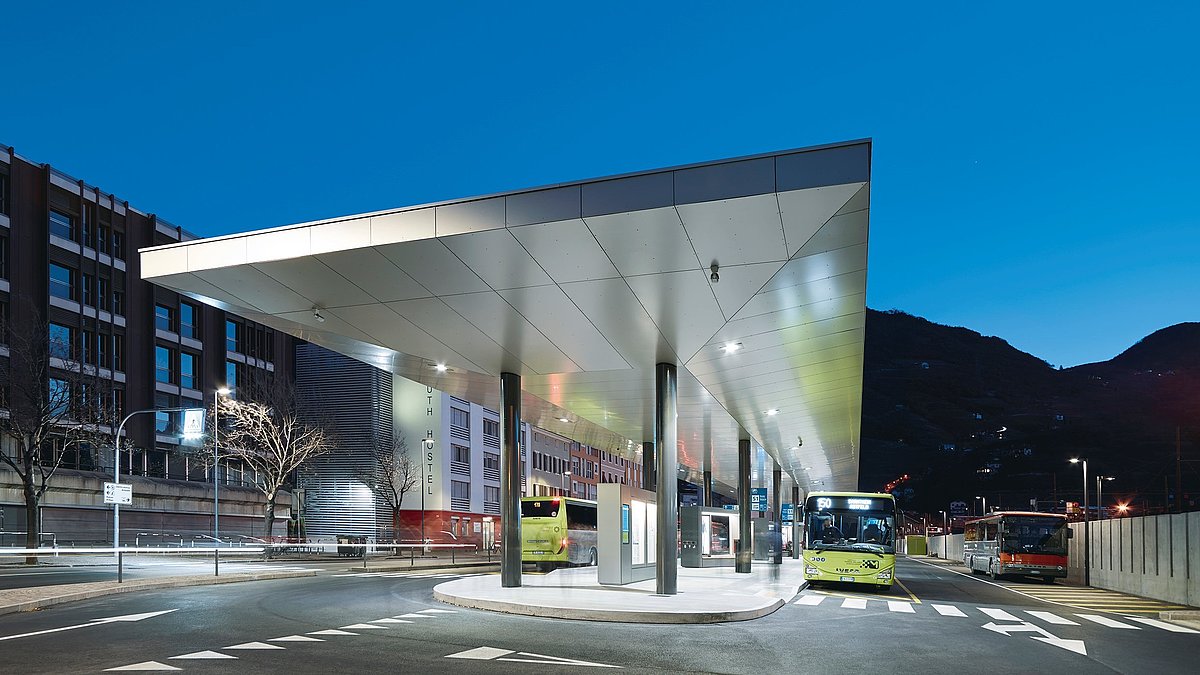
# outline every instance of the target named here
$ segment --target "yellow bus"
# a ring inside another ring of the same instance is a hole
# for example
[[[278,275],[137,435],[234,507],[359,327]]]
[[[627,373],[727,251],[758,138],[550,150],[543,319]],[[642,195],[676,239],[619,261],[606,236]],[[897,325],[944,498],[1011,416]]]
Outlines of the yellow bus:
[[[887,591],[895,581],[895,499],[890,493],[814,492],[808,496],[803,509],[804,535],[803,561],[805,578],[811,584],[826,582],[842,582],[868,586]]]
[[[595,501],[566,497],[547,496],[543,497],[522,497],[521,505],[522,562],[537,564],[539,569],[546,570],[561,566],[597,564],[597,506]]]

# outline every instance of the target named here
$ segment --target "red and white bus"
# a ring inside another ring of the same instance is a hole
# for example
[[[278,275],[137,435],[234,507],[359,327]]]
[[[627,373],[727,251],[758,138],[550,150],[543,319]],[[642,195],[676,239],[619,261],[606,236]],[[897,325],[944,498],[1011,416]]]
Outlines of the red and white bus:
[[[994,580],[1004,576],[1022,576],[1035,577],[1052,584],[1055,578],[1066,578],[1068,566],[1068,539],[1072,537],[1065,515],[1033,512],[998,512],[966,522],[964,532],[964,564],[975,573],[989,574]]]

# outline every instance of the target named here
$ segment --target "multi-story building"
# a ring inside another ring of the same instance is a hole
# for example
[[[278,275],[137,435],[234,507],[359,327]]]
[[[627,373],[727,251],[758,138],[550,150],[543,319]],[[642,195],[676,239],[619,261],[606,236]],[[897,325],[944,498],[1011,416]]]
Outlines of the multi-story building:
[[[138,248],[194,238],[188,233],[105,192],[48,166],[24,159],[7,146],[0,146],[0,321],[9,331],[48,331],[50,387],[68,358],[95,380],[79,396],[93,390],[101,396],[111,424],[130,412],[155,408],[210,407],[219,386],[249,391],[252,383],[291,377],[294,338],[141,280]],[[135,416],[125,426],[122,472],[142,479],[134,489],[140,501],[121,511],[131,531],[164,528],[163,511],[171,512],[169,530],[203,531],[211,527],[211,489],[198,485],[213,480],[206,464],[195,459],[194,449],[180,446],[176,415],[161,413]],[[71,530],[73,538],[106,540],[107,515],[88,495],[61,499],[52,489],[42,510],[43,530]],[[220,478],[227,490],[222,505],[222,530],[256,532],[258,499],[243,468],[235,465],[222,468]],[[64,449],[55,440],[43,451],[60,462],[61,479],[91,484],[97,471],[111,476],[113,460],[108,450],[76,444]],[[0,468],[0,504],[21,504],[13,474]],[[11,346],[0,345],[0,358],[11,357]],[[284,498],[282,525],[286,522],[288,500]],[[24,524],[8,518],[8,529]],[[87,509],[66,506],[73,501]],[[2,447],[11,452],[11,439]]]

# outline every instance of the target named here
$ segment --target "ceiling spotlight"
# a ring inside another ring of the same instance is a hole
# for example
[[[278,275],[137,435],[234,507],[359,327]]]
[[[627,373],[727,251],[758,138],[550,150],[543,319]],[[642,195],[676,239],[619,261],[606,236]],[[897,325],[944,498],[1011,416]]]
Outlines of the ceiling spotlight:
[[[710,277],[711,282],[715,284],[719,282],[720,277],[718,272],[719,268],[718,264],[714,262],[710,267],[711,272]]]
[[[741,349],[743,344],[739,342],[727,342],[720,348],[727,354],[731,354]]]
[[[326,319],[320,312],[318,307],[314,306],[312,309],[313,315],[316,321],[320,323],[324,323]]]
[[[780,410],[777,408],[773,408],[765,411],[763,412],[768,416],[774,416],[778,414],[779,414]]]
[[[435,366],[435,370],[439,373],[444,373],[448,371],[447,366],[443,363],[436,363]]]

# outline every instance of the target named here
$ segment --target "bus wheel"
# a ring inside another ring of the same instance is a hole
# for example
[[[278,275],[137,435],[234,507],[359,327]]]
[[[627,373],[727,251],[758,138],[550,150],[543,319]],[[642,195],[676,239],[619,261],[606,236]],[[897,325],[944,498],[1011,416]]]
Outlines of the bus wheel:
[[[596,566],[598,563],[598,556],[596,548],[591,548],[590,553],[588,566]]]
[[[1055,578],[1047,576],[1043,577],[1041,577],[1041,581],[1046,584],[1054,584],[1055,582]]]
[[[1001,579],[1003,575],[998,573],[998,566],[991,562],[989,562],[989,566],[988,573],[992,580],[996,581]]]

